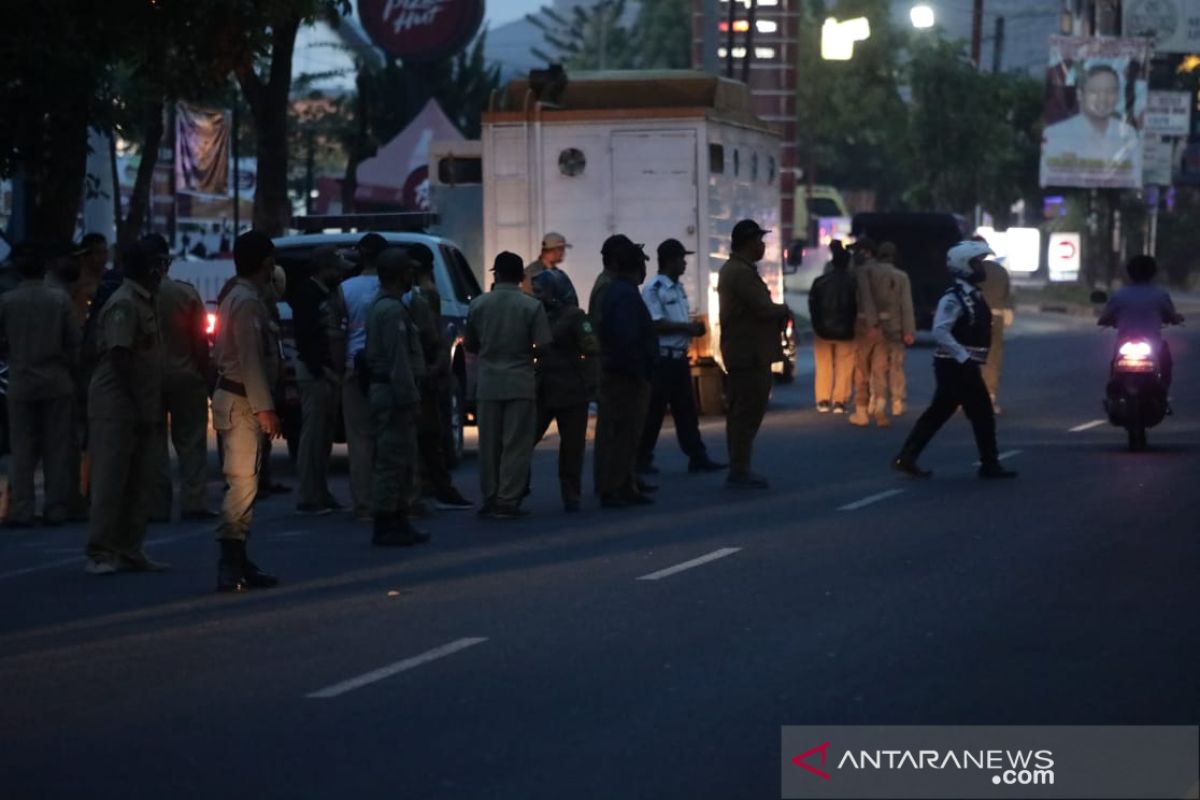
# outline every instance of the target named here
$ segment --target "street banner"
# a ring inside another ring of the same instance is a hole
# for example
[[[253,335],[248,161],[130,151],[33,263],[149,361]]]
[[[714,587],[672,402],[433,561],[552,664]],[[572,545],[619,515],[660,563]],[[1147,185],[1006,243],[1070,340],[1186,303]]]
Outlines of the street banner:
[[[1141,132],[1147,101],[1147,81],[1150,52],[1149,39],[1135,39],[1051,36],[1044,111],[1046,126],[1043,135],[1040,181],[1042,187],[1140,188],[1142,184],[1142,153]]]
[[[1155,53],[1200,53],[1200,0],[1123,0],[1123,33],[1128,36],[1148,37],[1152,39]]]
[[[1191,94],[1186,91],[1159,91],[1153,90],[1148,93],[1143,132],[1171,136],[1187,137],[1190,133],[1191,111]]]
[[[1146,186],[1167,186],[1172,184],[1175,170],[1176,156],[1176,144],[1179,140],[1154,134],[1147,134],[1144,139],[1143,156],[1143,181]]]
[[[225,110],[204,108],[179,102],[176,116],[175,165],[176,192],[225,196],[229,195],[229,155],[231,128],[231,115]]]
[[[1049,238],[1047,258],[1049,278],[1053,282],[1066,282],[1078,280],[1081,264],[1081,234],[1076,232],[1054,232],[1049,234]]]

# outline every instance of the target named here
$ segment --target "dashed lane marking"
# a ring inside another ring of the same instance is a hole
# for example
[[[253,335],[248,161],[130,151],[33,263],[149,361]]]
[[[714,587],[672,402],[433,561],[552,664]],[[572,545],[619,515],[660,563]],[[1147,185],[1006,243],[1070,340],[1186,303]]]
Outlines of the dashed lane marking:
[[[487,641],[487,637],[471,637],[460,639],[411,658],[400,661],[305,695],[309,699],[330,699],[389,678],[400,673],[447,656]]]
[[[697,558],[645,575],[641,576],[636,580],[656,581],[731,555],[740,551],[743,548],[723,548]]]
[[[852,503],[839,507],[838,511],[854,511],[871,505],[894,496],[904,493],[907,490],[901,489],[891,489],[867,497]]]
[[[1095,420],[1070,428],[1069,432],[1075,433],[1084,431],[1106,424],[1106,420],[1100,419]]]

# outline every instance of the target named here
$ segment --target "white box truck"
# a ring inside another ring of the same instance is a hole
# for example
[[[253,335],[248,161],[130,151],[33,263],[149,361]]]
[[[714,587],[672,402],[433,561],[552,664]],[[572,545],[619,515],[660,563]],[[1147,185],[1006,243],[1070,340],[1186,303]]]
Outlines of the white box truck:
[[[513,80],[482,119],[483,259],[485,269],[500,251],[514,251],[530,262],[538,255],[544,232],[561,232],[572,246],[562,267],[572,279],[584,305],[601,270],[600,246],[608,236],[621,233],[646,246],[651,276],[656,271],[655,252],[658,243],[673,237],[695,252],[683,280],[694,317],[708,323],[709,335],[696,341],[692,356],[694,372],[701,380],[701,404],[711,409],[711,378],[719,378],[718,269],[729,256],[730,234],[737,221],[748,217],[777,232],[780,212],[780,136],[752,114],[750,93],[742,83],[695,71],[573,73],[564,85],[536,92],[527,79]],[[767,250],[759,270],[776,300],[783,302],[782,249],[777,233],[766,238]],[[790,348],[788,362],[775,367],[790,378],[795,348]]]

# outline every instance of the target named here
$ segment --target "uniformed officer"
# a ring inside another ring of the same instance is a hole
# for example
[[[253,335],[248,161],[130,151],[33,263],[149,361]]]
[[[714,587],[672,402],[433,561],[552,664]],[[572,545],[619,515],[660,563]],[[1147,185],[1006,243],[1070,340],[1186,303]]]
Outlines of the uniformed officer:
[[[1010,276],[1007,270],[994,260],[990,259],[984,262],[984,280],[980,287],[983,296],[993,314],[991,341],[988,353],[988,359],[982,370],[984,381],[988,389],[994,412],[999,415],[998,390],[1003,360],[1004,330],[1012,324],[1014,315]]]
[[[491,291],[472,300],[464,333],[464,344],[468,352],[479,354],[479,367],[477,396],[481,485],[484,501],[480,513],[496,519],[516,518],[527,514],[520,507],[528,479],[537,419],[534,350],[551,344],[552,336],[541,302],[520,291],[525,269],[522,260],[515,253],[503,252],[496,257],[492,270],[496,279]]]
[[[992,313],[978,288],[984,277],[984,261],[992,252],[985,242],[963,241],[950,248],[947,254],[947,264],[955,281],[943,295],[937,307],[932,332],[937,346],[934,356],[936,388],[931,404],[918,420],[892,464],[893,468],[912,477],[925,478],[933,474],[918,465],[917,459],[932,438],[961,406],[971,423],[980,458],[979,477],[984,478],[1013,478],[1017,474],[1003,467],[999,460],[993,411],[981,373],[981,367],[986,361],[991,338]]]
[[[658,364],[654,372],[646,422],[639,447],[638,461],[639,473],[652,474],[658,471],[653,465],[654,451],[668,405],[675,424],[676,437],[682,450],[689,458],[689,473],[721,470],[728,466],[710,459],[701,436],[688,355],[690,339],[706,334],[704,322],[691,320],[687,294],[680,280],[686,269],[686,256],[692,254],[677,239],[667,239],[657,247],[659,274],[644,287],[642,296],[658,335]]]
[[[881,301],[877,308],[884,348],[887,355],[885,380],[879,382],[879,394],[875,406],[875,418],[886,420],[888,400],[890,398],[891,413],[896,417],[905,413],[907,392],[905,369],[906,348],[911,346],[915,340],[915,316],[912,297],[911,282],[908,275],[896,265],[897,249],[892,242],[884,242],[880,245],[878,263],[882,293]]]
[[[861,239],[852,246],[857,293],[858,317],[855,338],[855,409],[849,420],[852,425],[867,426],[873,417],[879,427],[886,427],[890,422],[886,415],[886,406],[880,407],[886,389],[888,352],[883,336],[878,309],[885,300],[887,281],[883,269],[877,260],[878,245],[870,239]]]
[[[411,287],[404,296],[404,302],[417,326],[423,357],[416,371],[423,376],[417,385],[421,395],[420,420],[417,433],[419,456],[418,467],[414,472],[413,500],[420,502],[427,486],[439,508],[455,510],[470,508],[472,504],[465,499],[453,484],[445,451],[447,439],[447,417],[442,412],[441,400],[451,378],[449,347],[444,338],[440,310],[441,300],[433,280],[431,254],[421,246],[422,257],[413,259],[413,275],[410,281]],[[424,278],[418,282],[418,274]]]
[[[299,491],[297,511],[307,514],[324,514],[342,509],[328,487],[328,471],[334,435],[340,388],[324,325],[323,308],[335,288],[351,266],[332,245],[316,248],[310,259],[311,274],[294,290],[291,302],[297,354],[296,372],[301,398],[302,421],[297,456]]]
[[[378,546],[406,546],[428,541],[429,535],[414,529],[407,515],[418,455],[416,423],[421,398],[414,366],[425,359],[419,329],[402,298],[411,287],[414,265],[402,249],[393,248],[384,251],[376,261],[380,290],[368,311],[365,330],[364,361],[369,374],[369,397],[375,438],[373,476],[374,529],[372,544]]]
[[[163,421],[162,386],[162,343],[154,296],[163,275],[155,240],[147,236],[130,247],[123,260],[125,280],[104,305],[97,323],[97,351],[100,359],[91,379],[88,398],[89,440],[92,463],[91,508],[86,572],[99,575],[121,571],[161,571],[167,566],[151,560],[142,550],[147,524],[149,494],[155,478],[157,454],[154,445]]]
[[[568,275],[559,265],[565,260],[566,250],[571,246],[561,233],[549,232],[543,237],[540,256],[526,267],[522,287],[528,294],[533,292],[532,279],[546,270],[551,272],[554,279],[562,285],[558,294],[574,298],[574,304],[578,306],[578,299],[573,285]]]
[[[213,353],[218,376],[213,401],[214,427],[222,433],[223,467],[227,487],[217,534],[221,555],[218,567],[217,591],[238,592],[256,588],[269,588],[278,584],[278,579],[262,570],[248,558],[246,548],[252,517],[252,508],[258,489],[258,476],[262,454],[261,436],[278,438],[282,432],[272,393],[280,372],[280,346],[263,299],[263,290],[274,272],[274,246],[269,236],[254,229],[238,237],[233,248],[237,279],[220,304],[218,313],[221,320]]]
[[[68,518],[74,491],[72,461],[78,459],[74,429],[75,390],[74,377],[78,364],[81,333],[69,298],[63,292],[45,285],[45,264],[41,253],[31,247],[19,250],[14,259],[22,282],[0,298],[0,347],[8,363],[7,407],[11,455],[10,466],[10,501],[6,524],[11,527],[26,527],[33,524],[35,496],[34,472],[41,461],[45,488],[44,523],[57,526]]]
[[[169,419],[170,441],[174,445],[179,467],[181,518],[185,520],[207,520],[219,516],[206,507],[209,355],[206,307],[192,284],[170,278],[167,274],[172,260],[165,239],[160,239],[156,255],[164,275],[155,298],[164,351],[163,374],[164,407]],[[166,429],[164,425],[160,430],[164,434],[157,446],[158,462],[157,496],[153,508],[155,518],[169,518],[172,504],[172,483]]]
[[[626,241],[617,253],[615,279],[604,295],[602,309],[604,324],[600,332],[602,382],[598,413],[598,428],[605,430],[608,448],[603,471],[596,476],[602,507],[615,508],[652,503],[645,486],[639,484],[637,473],[638,446],[644,429],[650,394],[650,380],[655,368],[658,352],[657,336],[653,322],[638,289],[646,277],[646,257],[640,246]]]
[[[603,325],[603,307],[605,298],[619,271],[618,261],[622,252],[635,247],[626,235],[618,234],[607,238],[601,248],[602,271],[595,281],[589,296],[587,313],[603,353],[603,343],[600,337]],[[609,448],[611,436],[607,426],[608,420],[604,415],[597,414],[593,452],[593,472],[596,494],[600,494],[600,476],[606,473]],[[597,409],[605,397],[604,372],[597,359],[595,374]]]
[[[365,327],[367,311],[378,293],[378,278],[375,261],[387,246],[386,238],[377,233],[367,233],[357,244],[360,274],[343,281],[331,295],[328,334],[336,368],[342,372],[342,408],[350,468],[350,488],[355,517],[361,521],[373,520],[371,495],[374,448],[370,406],[367,396],[360,388],[355,360],[365,346]]]
[[[575,512],[580,509],[583,465],[586,446],[589,403],[594,391],[594,367],[591,362],[599,353],[599,344],[589,318],[578,306],[573,292],[547,270],[532,279],[534,295],[543,303],[554,341],[537,351],[536,362],[538,423],[536,439],[540,441],[553,421],[556,425],[559,438],[558,471],[561,498],[566,512]]]
[[[270,279],[262,290],[262,299],[268,314],[271,333],[276,341],[280,341],[282,326],[278,305],[285,298],[287,290],[287,276],[282,266],[275,264]],[[273,479],[272,450],[272,437],[263,432],[260,444],[260,464],[258,480],[259,497],[264,497],[274,494],[288,494],[293,488]],[[277,375],[272,389],[275,396],[275,403],[277,408],[283,404],[282,367],[281,372]],[[282,362],[283,354],[280,348],[280,358]]]
[[[787,306],[773,301],[768,288],[757,271],[757,263],[765,256],[764,231],[755,221],[747,219],[739,222],[733,228],[731,242],[732,255],[720,269],[718,283],[722,356],[728,375],[728,405],[726,425],[730,470],[726,485],[732,488],[768,488],[767,478],[750,471],[753,444],[767,407],[773,382],[771,364],[783,359],[781,330],[792,313]]]

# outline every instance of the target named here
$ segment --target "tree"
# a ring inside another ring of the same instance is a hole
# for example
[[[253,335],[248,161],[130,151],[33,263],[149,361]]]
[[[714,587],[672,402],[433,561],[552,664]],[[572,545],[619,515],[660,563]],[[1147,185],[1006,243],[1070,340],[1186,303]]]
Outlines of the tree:
[[[643,69],[685,69],[691,67],[692,29],[692,9],[690,0],[642,0],[632,34],[632,48],[636,67]]]
[[[683,69],[691,67],[691,6],[689,0],[641,0],[633,28],[624,25],[627,7],[626,0],[593,0],[588,4],[576,6],[566,15],[547,6],[525,18],[541,30],[549,49],[533,48],[534,55],[549,63],[563,63],[568,69],[583,70],[612,69]]]

